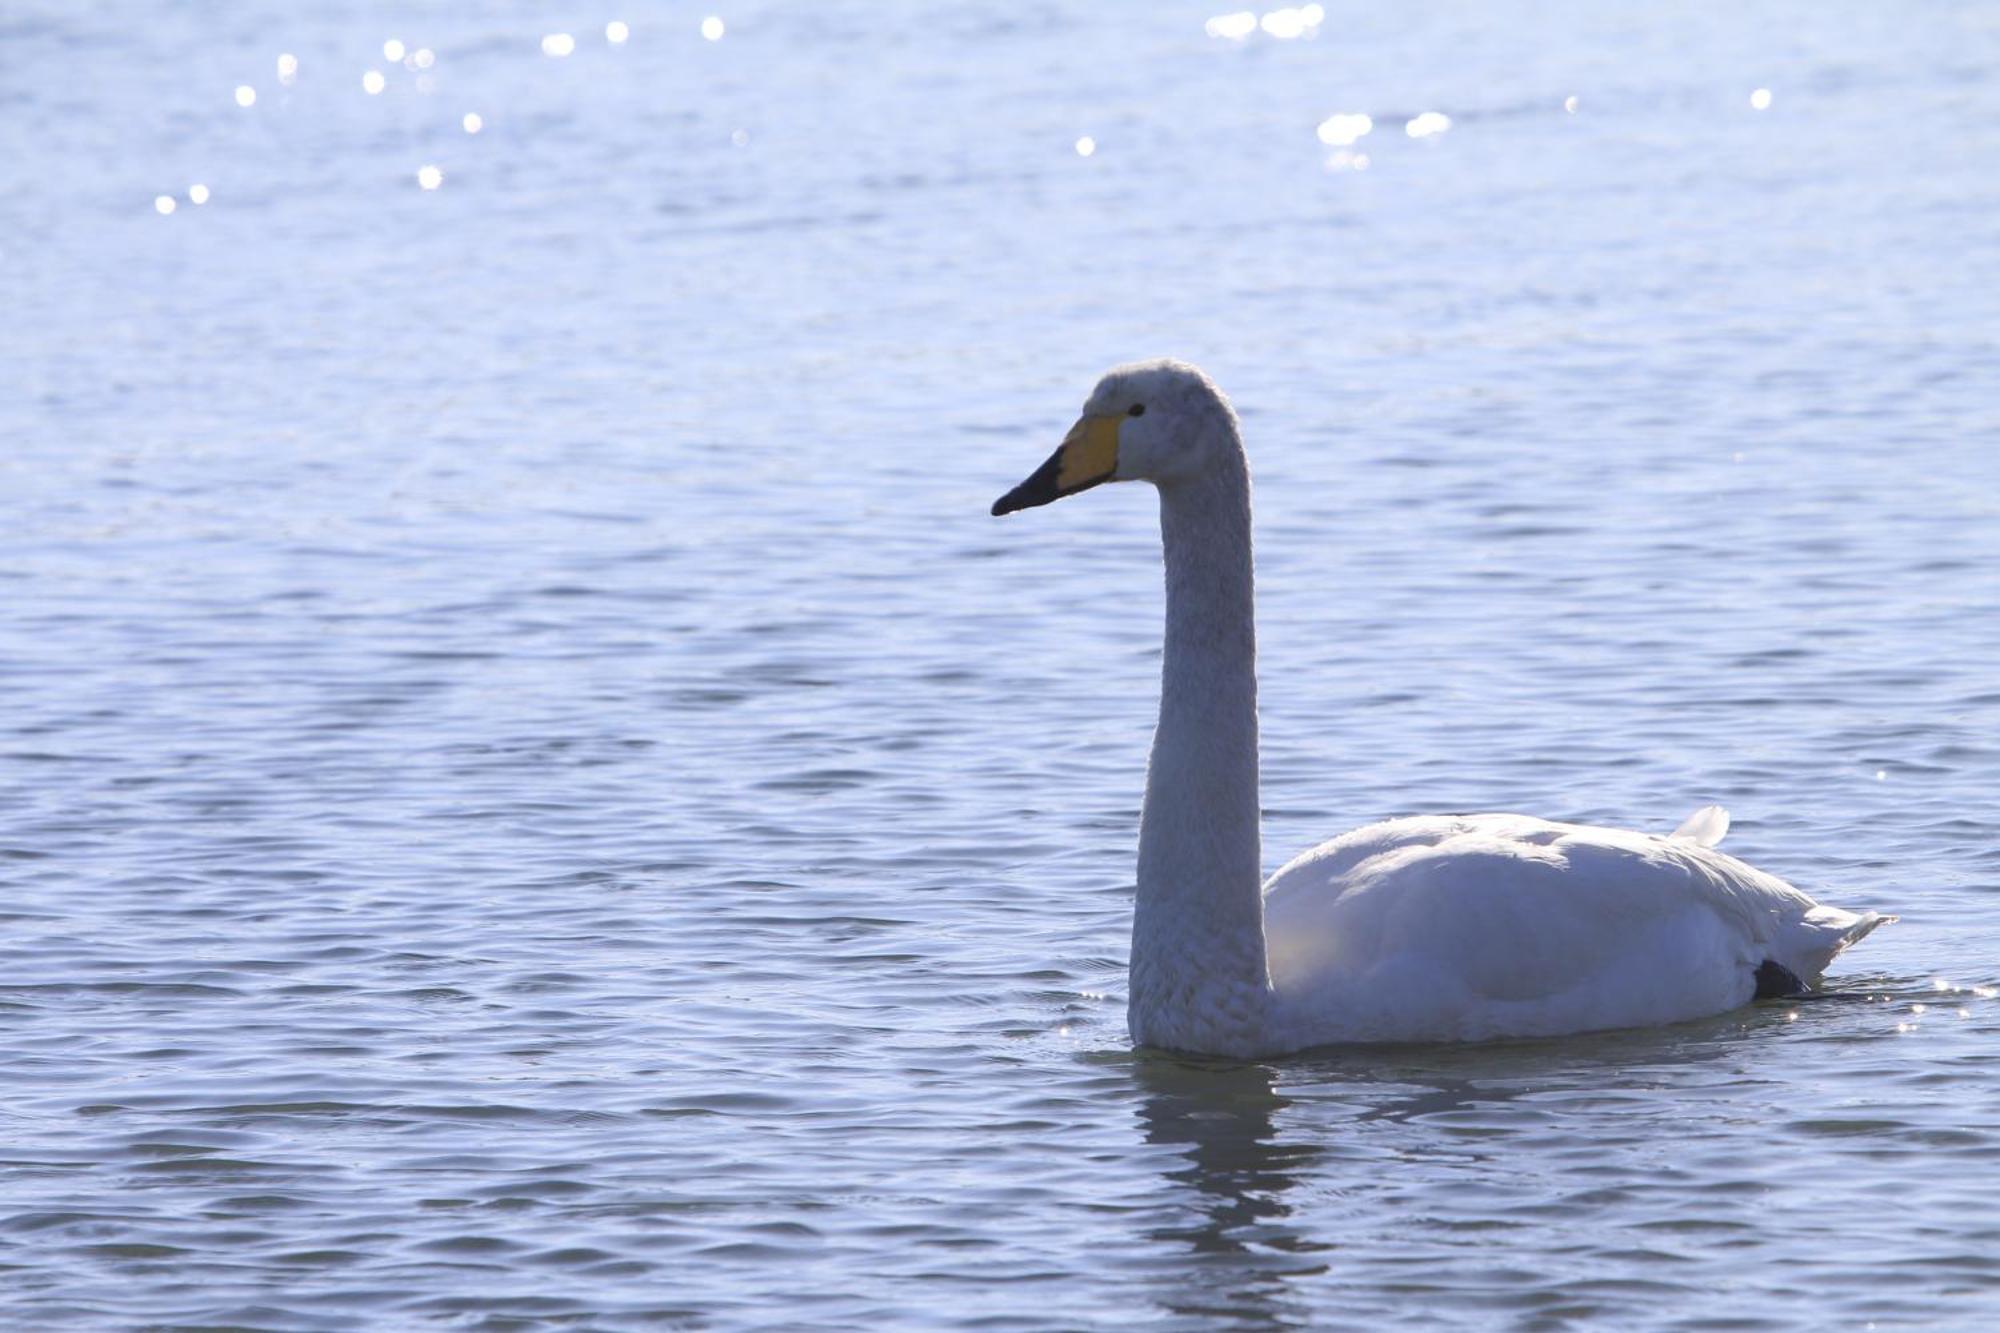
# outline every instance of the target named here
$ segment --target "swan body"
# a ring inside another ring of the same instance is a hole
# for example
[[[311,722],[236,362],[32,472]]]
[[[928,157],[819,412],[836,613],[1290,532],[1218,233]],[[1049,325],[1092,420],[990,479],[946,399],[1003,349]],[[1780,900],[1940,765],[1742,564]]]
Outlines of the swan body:
[[[1049,502],[1111,480],[1148,480],[1158,487],[1168,595],[1161,700],[1141,819],[1127,1021],[1139,1045],[1246,1058],[1341,1043],[1459,1041],[1551,1035],[1697,1019],[1815,982],[1837,953],[1894,917],[1823,906],[1781,880],[1716,849],[1729,825],[1721,807],[1703,807],[1667,836],[1500,814],[1410,817],[1368,825],[1300,854],[1261,885],[1249,476],[1236,418],[1222,395],[1195,366],[1161,360],[1116,368],[1100,381],[1075,428],[1045,464],[992,507],[996,515]]]
[[[1359,829],[1303,854],[1274,875],[1264,889],[1269,971],[1276,998],[1264,1025],[1286,1045],[1342,1040],[1469,1040],[1677,1022],[1734,1009],[1759,994],[1759,972],[1772,963],[1795,979],[1819,976],[1837,953],[1884,920],[1821,906],[1783,881],[1691,839],[1547,821],[1519,814],[1401,818]],[[1321,1015],[1339,1015],[1337,1038]]]

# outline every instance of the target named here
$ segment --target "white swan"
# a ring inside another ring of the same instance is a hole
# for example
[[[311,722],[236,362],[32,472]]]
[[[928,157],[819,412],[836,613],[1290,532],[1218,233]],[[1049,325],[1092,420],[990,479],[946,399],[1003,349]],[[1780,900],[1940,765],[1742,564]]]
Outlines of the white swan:
[[[1039,505],[1111,480],[1148,480],[1158,488],[1166,573],[1166,621],[1161,703],[1141,818],[1127,1018],[1138,1045],[1245,1058],[1348,1042],[1479,1040],[1667,1023],[1723,1012],[1758,997],[1801,990],[1843,949],[1893,917],[1821,906],[1784,882],[1714,849],[1728,825],[1720,807],[1705,807],[1667,837],[1496,814],[1399,818],[1353,831],[1298,856],[1261,886],[1250,482],[1237,421],[1225,398],[1198,368],[1157,360],[1116,368],[1100,381],[1061,447],[1029,478],[993,505],[994,515]]]

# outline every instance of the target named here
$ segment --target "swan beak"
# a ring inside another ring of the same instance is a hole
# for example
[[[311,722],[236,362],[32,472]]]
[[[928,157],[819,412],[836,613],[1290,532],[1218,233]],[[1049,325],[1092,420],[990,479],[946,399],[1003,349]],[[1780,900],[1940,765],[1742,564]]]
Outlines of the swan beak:
[[[990,512],[995,516],[1045,504],[1111,480],[1117,470],[1118,436],[1122,416],[1086,415],[1073,426],[1060,446],[1032,475],[994,503]]]

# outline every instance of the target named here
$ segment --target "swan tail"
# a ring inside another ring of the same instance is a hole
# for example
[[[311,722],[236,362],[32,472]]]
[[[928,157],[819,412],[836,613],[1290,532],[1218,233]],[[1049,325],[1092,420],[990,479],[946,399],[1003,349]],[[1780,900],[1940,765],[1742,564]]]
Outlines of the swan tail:
[[[1730,819],[1725,807],[1711,804],[1696,810],[1668,836],[1673,839],[1688,841],[1703,847],[1714,847],[1722,841],[1730,825]]]
[[[1870,911],[1858,913],[1827,906],[1818,906],[1805,914],[1793,932],[1792,948],[1786,951],[1791,957],[1779,960],[1808,982],[1816,981],[1836,956],[1880,927],[1898,921],[1898,916]]]

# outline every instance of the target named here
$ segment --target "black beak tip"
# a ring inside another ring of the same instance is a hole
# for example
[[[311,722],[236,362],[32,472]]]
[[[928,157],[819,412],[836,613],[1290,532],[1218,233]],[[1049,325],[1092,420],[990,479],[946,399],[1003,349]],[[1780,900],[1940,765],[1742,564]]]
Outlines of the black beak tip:
[[[1020,510],[1050,503],[1059,497],[1058,480],[1061,464],[1061,452],[1059,449],[1028,478],[994,502],[990,512],[996,517]]]

